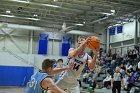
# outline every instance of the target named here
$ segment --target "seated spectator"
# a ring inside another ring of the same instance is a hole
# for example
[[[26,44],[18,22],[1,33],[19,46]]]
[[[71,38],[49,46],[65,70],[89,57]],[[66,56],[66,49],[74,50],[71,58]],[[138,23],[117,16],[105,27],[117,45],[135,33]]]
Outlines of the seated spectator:
[[[134,88],[135,82],[135,78],[133,76],[133,72],[132,72],[129,70],[127,70],[126,74],[128,77],[128,82],[127,91],[130,91],[133,86]]]
[[[125,74],[124,78],[123,76],[124,85],[124,89],[127,90],[128,84],[128,76]]]
[[[109,88],[110,85],[111,87],[111,75],[108,73],[106,77],[103,81],[103,83],[105,88]]]
[[[100,66],[97,64],[95,68],[95,79],[98,75],[99,78],[101,70],[101,66]]]
[[[138,68],[140,71],[140,60],[138,64]]]
[[[139,78],[140,74],[139,76],[139,70],[137,68],[135,72],[133,75],[133,76],[135,79],[135,80]]]
[[[129,61],[126,66],[126,70],[131,70],[132,68],[132,66]]]
[[[88,82],[88,78],[89,72],[87,71],[86,70],[84,74],[83,72],[83,82],[87,84]]]
[[[125,64],[121,64],[120,68],[125,71],[126,69],[127,68],[123,65]]]
[[[110,66],[110,70],[113,70],[115,67],[115,60],[112,60]]]
[[[83,70],[83,71],[88,72],[86,71],[90,72],[90,70],[87,63],[86,64]]]
[[[90,87],[92,87],[93,91],[96,87],[96,83],[93,78],[93,73],[90,73],[89,75],[88,82]]]

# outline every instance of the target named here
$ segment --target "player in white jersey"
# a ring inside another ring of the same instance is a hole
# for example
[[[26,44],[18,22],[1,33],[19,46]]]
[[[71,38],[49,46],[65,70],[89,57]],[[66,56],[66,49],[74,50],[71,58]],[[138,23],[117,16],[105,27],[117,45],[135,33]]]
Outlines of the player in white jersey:
[[[86,63],[88,62],[88,66],[90,70],[93,70],[96,64],[96,59],[98,50],[95,51],[94,49],[94,54],[93,58],[86,53],[85,54],[85,50],[87,42],[91,41],[90,40],[90,38],[87,38],[87,39],[83,37],[79,36],[81,37],[78,37],[78,47],[76,49],[72,48],[69,49],[68,59],[68,63],[72,62],[73,64],[73,69],[69,71],[65,71],[60,79],[56,82],[57,86],[58,86],[62,89],[66,90],[69,93],[80,93],[80,91],[79,84],[77,80],[80,76],[81,73],[84,68]]]

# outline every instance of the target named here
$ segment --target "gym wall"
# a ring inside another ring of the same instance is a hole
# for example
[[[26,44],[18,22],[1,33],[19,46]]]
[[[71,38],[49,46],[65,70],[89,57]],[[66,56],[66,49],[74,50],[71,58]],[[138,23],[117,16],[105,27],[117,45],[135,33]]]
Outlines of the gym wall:
[[[66,63],[67,61],[65,56],[61,56],[61,40],[62,38],[60,33],[47,32],[39,31],[35,31],[20,29],[2,28],[0,31],[0,71],[0,86],[25,86],[30,77],[33,73],[35,71],[42,68],[41,67],[42,62],[45,58],[49,58],[56,59],[63,58],[64,62]],[[48,51],[48,55],[39,55],[37,54],[38,48],[38,40],[39,36],[37,36],[41,33],[49,34]],[[73,39],[71,47],[75,47],[76,45],[76,36],[73,36]],[[105,44],[105,39],[106,39],[103,35],[99,38],[101,38],[101,42],[104,42]],[[103,47],[106,45],[104,44],[102,47]],[[86,50],[89,51],[89,49]],[[10,74],[10,79],[9,77]],[[18,77],[18,81],[17,79]],[[8,74],[5,74],[6,73]]]
[[[113,43],[122,41],[129,40],[134,38],[134,33],[135,35],[134,31],[135,33],[135,21],[127,24],[125,24],[123,25],[123,29],[122,33],[117,34],[117,31],[115,31],[115,35],[110,36],[110,43]]]
[[[133,22],[131,22],[123,25],[123,29],[122,33],[117,34],[117,30],[115,34],[115,35],[110,36],[110,41],[112,49],[112,53],[114,53],[118,51],[120,51],[121,54],[122,52],[122,56],[123,55],[127,53],[127,50],[132,49],[134,49],[134,43],[135,29],[136,26],[135,21]],[[140,24],[138,21],[138,39],[139,39],[140,36]],[[138,45],[139,44],[139,40],[138,41]]]

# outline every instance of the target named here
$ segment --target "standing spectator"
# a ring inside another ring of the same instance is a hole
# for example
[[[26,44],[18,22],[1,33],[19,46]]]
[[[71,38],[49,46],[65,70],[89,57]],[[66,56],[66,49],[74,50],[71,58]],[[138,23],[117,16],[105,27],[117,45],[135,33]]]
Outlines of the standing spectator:
[[[111,85],[112,89],[112,93],[116,93],[116,92],[116,88],[118,92],[117,93],[120,93],[121,91],[121,81],[123,86],[123,79],[121,78],[123,78],[120,72],[119,73],[120,68],[118,67],[116,67],[115,72],[116,73],[112,74]]]

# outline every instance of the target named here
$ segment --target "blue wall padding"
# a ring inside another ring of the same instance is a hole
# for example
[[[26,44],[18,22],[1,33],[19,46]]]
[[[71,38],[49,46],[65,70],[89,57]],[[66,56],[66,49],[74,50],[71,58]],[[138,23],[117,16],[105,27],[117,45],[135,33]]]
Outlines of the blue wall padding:
[[[66,35],[62,37],[62,46],[61,50],[62,56],[67,56],[68,54],[69,48],[70,50],[71,42],[71,36]]]
[[[38,48],[38,54],[41,54],[46,55],[47,54],[48,44],[48,34],[41,34],[39,35]]]
[[[0,66],[0,86],[26,86],[26,85],[34,71],[34,67],[27,67],[13,66]]]

